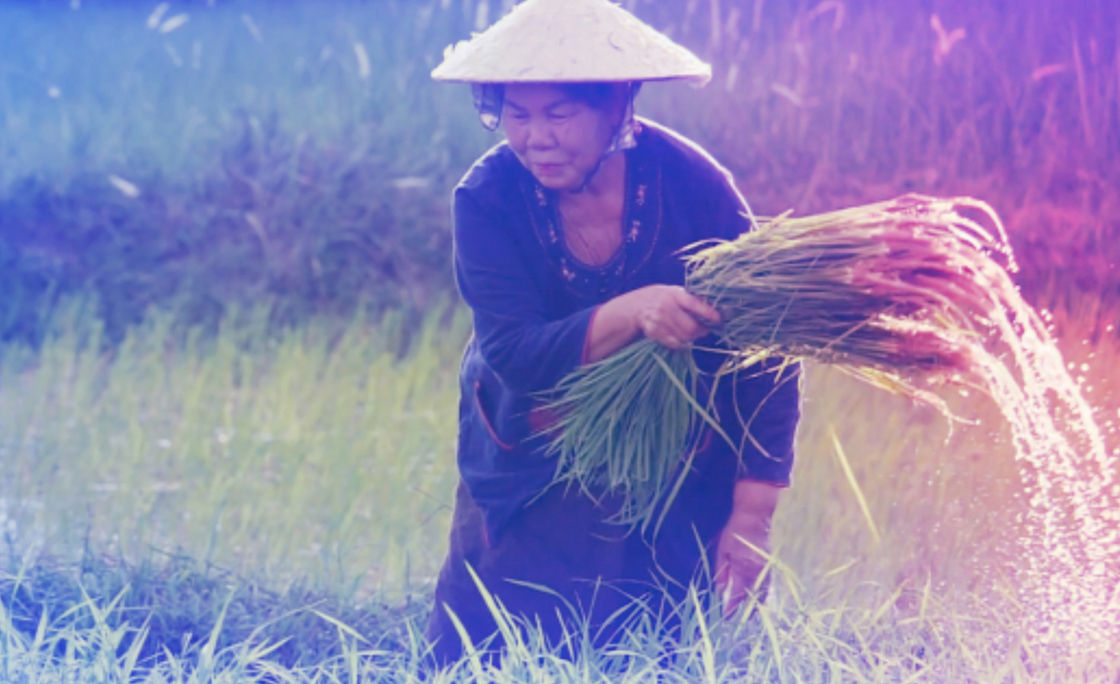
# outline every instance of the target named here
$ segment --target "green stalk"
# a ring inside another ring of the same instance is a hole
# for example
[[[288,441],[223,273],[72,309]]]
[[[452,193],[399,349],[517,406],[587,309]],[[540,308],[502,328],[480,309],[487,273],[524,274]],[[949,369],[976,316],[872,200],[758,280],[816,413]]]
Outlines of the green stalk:
[[[1008,271],[1015,268],[1002,226],[990,206],[969,198],[942,199],[908,194],[890,201],[799,218],[784,214],[764,222],[760,228],[729,241],[706,240],[685,250],[686,288],[720,311],[723,323],[718,331],[727,374],[768,358],[809,359],[833,365],[879,387],[934,405],[947,414],[946,404],[925,387],[925,378],[966,376],[973,359],[968,350],[986,335],[998,303],[990,293],[1005,289]],[[695,397],[697,371],[689,352],[672,352],[644,339],[604,360],[577,370],[558,385],[553,407],[561,416],[550,451],[556,456],[556,481],[574,484],[594,497],[617,496],[622,499],[617,520],[647,528],[663,496],[668,503],[681,484],[672,478],[689,449],[688,437],[703,422],[729,443],[733,442],[710,408]],[[967,214],[981,214],[995,230],[989,230]]]

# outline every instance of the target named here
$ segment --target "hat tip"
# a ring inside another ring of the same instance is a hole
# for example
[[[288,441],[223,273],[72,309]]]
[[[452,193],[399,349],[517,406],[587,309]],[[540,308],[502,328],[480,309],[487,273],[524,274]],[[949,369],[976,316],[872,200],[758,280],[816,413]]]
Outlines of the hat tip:
[[[711,81],[711,67],[690,51],[647,24],[617,3],[606,0],[524,0],[484,31],[444,48],[442,61],[431,73],[432,80],[486,83],[532,81],[555,82],[684,80],[699,87]]]

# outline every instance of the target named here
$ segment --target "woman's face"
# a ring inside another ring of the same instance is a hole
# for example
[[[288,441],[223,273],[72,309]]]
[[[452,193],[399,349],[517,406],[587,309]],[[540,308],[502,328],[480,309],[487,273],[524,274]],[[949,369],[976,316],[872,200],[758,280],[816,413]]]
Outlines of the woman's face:
[[[604,109],[597,108],[582,100],[574,98],[562,88],[551,84],[510,84],[505,87],[502,117],[503,127],[508,143],[520,161],[544,187],[555,190],[573,190],[579,188],[598,163],[609,143],[621,116],[620,107],[614,103]]]

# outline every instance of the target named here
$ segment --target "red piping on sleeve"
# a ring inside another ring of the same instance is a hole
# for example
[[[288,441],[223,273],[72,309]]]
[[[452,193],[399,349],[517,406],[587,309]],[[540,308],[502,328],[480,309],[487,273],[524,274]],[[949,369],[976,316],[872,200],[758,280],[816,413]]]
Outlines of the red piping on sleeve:
[[[785,489],[790,488],[791,484],[777,482],[760,478],[750,477],[737,477],[735,482],[752,482],[769,485],[781,489]]]
[[[475,380],[474,387],[474,401],[476,410],[479,415],[485,429],[491,438],[497,445],[501,449],[505,451],[512,451],[515,445],[503,441],[499,436],[489,416],[484,409],[480,399],[479,394],[481,383]]]
[[[601,309],[601,305],[595,307],[590,316],[588,323],[580,359],[580,365],[586,364],[589,362],[591,335],[591,331],[595,320]]]

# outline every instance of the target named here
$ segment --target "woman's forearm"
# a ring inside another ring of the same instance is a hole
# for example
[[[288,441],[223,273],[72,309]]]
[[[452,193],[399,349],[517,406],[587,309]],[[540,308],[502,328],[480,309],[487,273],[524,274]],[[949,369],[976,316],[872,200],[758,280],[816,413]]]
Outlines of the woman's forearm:
[[[732,517],[736,515],[768,520],[773,514],[777,506],[779,497],[784,487],[767,482],[747,479],[740,479],[735,484],[733,496]]]
[[[630,292],[604,302],[592,318],[587,335],[585,361],[592,362],[602,360],[640,337],[640,329],[627,297]]]

